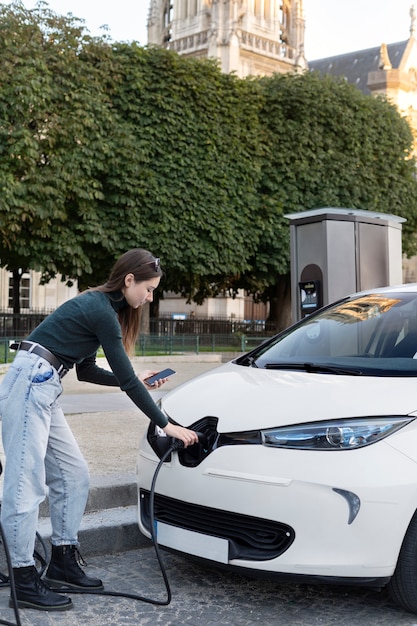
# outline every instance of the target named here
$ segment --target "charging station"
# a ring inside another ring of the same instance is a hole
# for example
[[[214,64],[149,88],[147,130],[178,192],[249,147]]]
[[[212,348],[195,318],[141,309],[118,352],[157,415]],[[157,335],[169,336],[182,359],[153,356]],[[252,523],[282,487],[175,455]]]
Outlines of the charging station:
[[[398,284],[402,284],[402,224],[406,219],[394,215],[355,209],[326,207],[292,214],[285,215],[290,221],[291,283],[292,321],[296,322],[319,308],[349,294],[368,289]]]

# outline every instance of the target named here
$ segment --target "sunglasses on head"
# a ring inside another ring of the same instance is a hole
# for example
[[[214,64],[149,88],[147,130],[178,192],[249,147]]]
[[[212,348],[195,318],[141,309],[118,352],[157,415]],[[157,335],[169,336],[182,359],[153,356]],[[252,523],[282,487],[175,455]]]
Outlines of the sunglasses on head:
[[[154,258],[153,260],[147,263],[144,264],[147,265],[151,265],[154,271],[157,272],[160,270],[160,258]]]

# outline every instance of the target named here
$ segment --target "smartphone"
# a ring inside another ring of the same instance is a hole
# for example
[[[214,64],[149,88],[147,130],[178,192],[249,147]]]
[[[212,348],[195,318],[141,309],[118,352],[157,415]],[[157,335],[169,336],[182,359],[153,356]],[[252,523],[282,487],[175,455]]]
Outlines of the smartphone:
[[[149,385],[154,385],[156,381],[160,380],[161,378],[165,378],[170,376],[176,373],[173,369],[169,368],[167,368],[163,370],[152,376],[145,379],[144,382],[145,382]]]

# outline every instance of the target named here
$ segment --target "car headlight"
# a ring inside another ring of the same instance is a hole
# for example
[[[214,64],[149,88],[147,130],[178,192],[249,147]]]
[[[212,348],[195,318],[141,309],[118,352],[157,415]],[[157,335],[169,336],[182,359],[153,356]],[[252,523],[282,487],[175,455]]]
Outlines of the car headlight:
[[[301,424],[292,426],[275,428],[261,431],[261,436],[263,445],[272,447],[326,451],[331,450],[348,450],[360,448],[377,442],[389,436],[415,419],[407,416],[377,416],[375,417],[350,418],[320,422]]]

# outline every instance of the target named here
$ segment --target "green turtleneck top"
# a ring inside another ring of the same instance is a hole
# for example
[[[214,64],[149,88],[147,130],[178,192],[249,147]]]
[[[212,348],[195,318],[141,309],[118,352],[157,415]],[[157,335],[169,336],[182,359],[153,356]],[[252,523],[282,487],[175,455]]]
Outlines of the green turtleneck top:
[[[121,292],[115,293],[104,293],[97,291],[86,291],[64,303],[44,320],[30,334],[26,339],[40,344],[56,356],[67,369],[71,369],[75,363],[78,380],[104,385],[119,386],[144,413],[158,426],[163,427],[168,423],[166,416],[162,413],[143,384],[138,378],[125,351],[122,340],[122,333],[117,313],[119,309],[128,305]],[[96,366],[96,352],[101,345],[110,367],[111,371]]]

